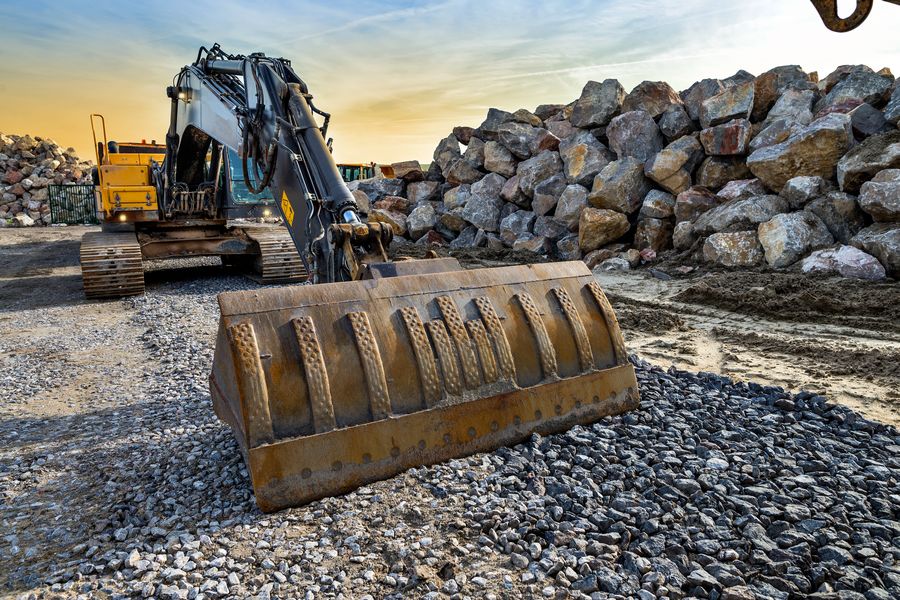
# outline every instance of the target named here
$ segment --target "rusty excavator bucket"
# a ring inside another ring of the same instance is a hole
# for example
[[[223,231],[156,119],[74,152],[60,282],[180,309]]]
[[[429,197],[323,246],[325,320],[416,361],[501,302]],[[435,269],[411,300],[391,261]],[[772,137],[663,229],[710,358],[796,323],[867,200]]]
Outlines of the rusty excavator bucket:
[[[210,383],[216,414],[232,427],[245,455],[259,508],[268,512],[348,491],[371,481],[387,478],[407,469],[516,443],[535,432],[550,434],[636,408],[639,401],[635,371],[628,361],[622,335],[610,304],[583,261],[432,273],[426,265],[416,274],[340,283],[286,287],[220,294],[221,317]]]

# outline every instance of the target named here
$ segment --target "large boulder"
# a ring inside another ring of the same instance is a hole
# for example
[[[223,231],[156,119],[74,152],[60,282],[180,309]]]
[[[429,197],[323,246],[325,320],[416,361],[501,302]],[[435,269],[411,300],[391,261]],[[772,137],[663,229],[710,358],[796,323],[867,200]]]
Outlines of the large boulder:
[[[827,179],[833,178],[838,162],[853,142],[849,116],[832,113],[814,122],[782,143],[756,150],[747,158],[747,164],[751,171],[772,190],[780,191],[791,178],[803,175],[820,176]]]
[[[549,178],[558,173],[562,172],[563,164],[558,152],[546,150],[529,159],[519,163],[516,174],[519,180],[519,187],[529,198],[533,197],[535,187],[541,182]]]
[[[867,221],[865,214],[860,208],[855,197],[845,193],[836,191],[827,193],[824,197],[818,198],[808,203],[804,209],[819,217],[826,226],[836,241],[843,243],[849,243],[850,239],[865,227]]]
[[[384,223],[391,227],[395,236],[400,237],[404,236],[407,231],[407,217],[403,213],[385,209],[373,208],[368,215],[369,222],[377,222]]]
[[[519,159],[526,159],[545,150],[554,150],[558,148],[559,139],[545,129],[514,121],[505,123],[498,128],[498,141]]]
[[[896,128],[888,122],[882,111],[878,110],[865,102],[848,113],[851,119],[851,126],[854,136],[857,141],[862,141],[873,135],[892,131]]]
[[[883,265],[873,256],[864,252],[853,246],[839,245],[840,246],[815,251],[803,260],[801,264],[802,273],[838,274],[843,277],[876,281],[884,279],[886,275],[886,271]]]
[[[557,220],[566,225],[571,232],[577,229],[581,213],[588,204],[588,195],[589,191],[583,186],[576,184],[572,184],[567,186],[559,198],[554,215]]]
[[[770,220],[759,225],[757,233],[760,242],[764,249],[766,260],[770,266],[777,268],[788,267],[813,250],[825,247],[834,243],[834,239],[825,225],[815,214],[807,211],[797,212],[777,215]]]
[[[676,200],[674,195],[660,190],[651,190],[644,198],[640,211],[640,217],[645,218],[667,219],[674,216],[674,209]]]
[[[755,179],[745,179],[730,181],[716,193],[723,200],[733,200],[766,195],[766,189],[759,180]]]
[[[763,120],[780,98],[788,91],[808,91],[815,94],[815,85],[811,83],[807,74],[798,65],[788,65],[774,68],[758,76],[754,83],[754,104],[752,114],[753,121],[759,121]]]
[[[443,172],[449,168],[450,164],[461,157],[460,146],[459,140],[452,134],[440,141],[433,154],[433,160]]]
[[[532,231],[536,216],[532,211],[518,210],[503,218],[500,223],[500,238],[507,247],[512,247],[516,240]]]
[[[629,157],[609,163],[595,178],[592,189],[588,199],[590,205],[597,208],[608,209],[627,214],[631,214],[640,208],[643,200],[651,188],[650,181],[644,176],[644,163],[634,158]]]
[[[471,184],[464,184],[459,186],[453,187],[448,190],[444,193],[443,200],[445,209],[450,210],[459,207],[463,207],[471,194]]]
[[[900,127],[900,85],[896,85],[890,99],[883,111],[884,116],[887,121],[895,126]]]
[[[531,205],[531,198],[524,193],[519,186],[519,177],[516,175],[507,180],[500,192],[500,197],[505,201],[513,204],[521,208],[530,209]]]
[[[745,83],[726,88],[723,92],[709,98],[702,103],[700,113],[700,122],[702,127],[706,128],[728,122],[734,119],[749,119],[754,104],[754,83],[750,81]]]
[[[789,210],[788,203],[780,196],[768,195],[728,201],[715,207],[700,215],[693,222],[695,234],[702,236],[717,232],[751,230],[755,231],[760,223],[767,222],[775,216]]]
[[[559,173],[539,183],[534,190],[532,205],[532,209],[536,214],[540,216],[552,213],[556,206],[561,195],[566,188],[566,179],[563,174]]]
[[[670,105],[660,118],[658,124],[661,132],[668,141],[673,141],[679,138],[692,133],[696,128],[694,123],[688,114],[683,105]]]
[[[841,190],[850,193],[858,193],[863,183],[872,179],[877,173],[886,169],[900,168],[900,130],[883,134],[872,136],[853,148],[840,159],[837,166],[837,177]]]
[[[405,182],[401,179],[387,178],[373,178],[360,181],[357,189],[367,195],[372,204],[388,196],[401,196],[404,191]]]
[[[644,81],[636,86],[625,98],[622,105],[622,111],[627,112],[639,110],[643,110],[647,112],[655,119],[662,115],[671,105],[681,105],[682,101],[677,92],[666,82]]]
[[[876,257],[885,268],[888,276],[900,280],[900,225],[893,223],[876,223],[860,231],[851,241],[852,245]]]
[[[394,176],[399,179],[402,179],[408,182],[417,182],[425,180],[425,174],[418,160],[411,160],[409,161],[397,162],[392,164],[391,166],[394,172]]]
[[[700,121],[701,108],[702,104],[708,99],[724,91],[725,87],[721,81],[717,79],[705,79],[695,83],[689,88],[680,94],[689,117],[694,121]]]
[[[537,254],[547,254],[551,246],[550,240],[546,237],[535,234],[525,234],[513,244],[513,249],[519,251],[525,251]]]
[[[498,139],[499,129],[502,125],[515,119],[514,114],[495,108],[490,108],[484,122],[474,131],[472,135],[484,141],[495,141]]]
[[[703,257],[705,261],[727,267],[751,267],[761,264],[764,259],[764,253],[755,231],[741,231],[737,232],[715,233],[707,238],[703,246]]]
[[[799,176],[788,180],[782,189],[780,194],[788,203],[792,210],[798,210],[814,199],[820,197],[833,190],[832,184],[827,180],[818,176]]]
[[[410,239],[417,240],[426,233],[434,228],[437,224],[438,220],[438,216],[432,204],[427,202],[417,206],[412,210],[407,218],[407,226]]]
[[[582,252],[589,252],[616,240],[627,232],[630,227],[629,221],[625,215],[617,211],[587,207],[582,211],[579,224],[579,246]]]
[[[559,145],[559,152],[564,164],[564,172],[568,183],[586,186],[591,185],[594,178],[614,158],[611,152],[589,132],[583,131],[561,141]]]
[[[785,119],[803,125],[808,125],[813,119],[813,106],[817,98],[817,94],[814,90],[806,89],[802,90],[792,89],[787,89],[775,103],[765,120],[766,123],[771,123],[780,119]]]
[[[455,186],[463,184],[471,184],[481,179],[485,174],[474,166],[465,158],[461,157],[452,161],[443,174],[448,183]]]
[[[469,142],[466,149],[461,157],[473,167],[479,170],[484,170],[484,152],[485,142],[476,137],[472,137]]]
[[[412,202],[407,198],[399,196],[386,196],[374,203],[375,208],[383,210],[388,210],[405,214],[408,215],[413,206]]]
[[[732,181],[748,179],[754,177],[747,165],[746,160],[742,157],[708,157],[701,164],[696,173],[695,182],[699,185],[714,190],[720,189]]]
[[[609,140],[610,147],[616,154],[618,158],[633,157],[641,161],[646,161],[663,149],[665,142],[659,128],[651,115],[645,111],[639,110],[624,113],[613,119],[607,128],[606,133]]]
[[[440,183],[432,181],[420,181],[408,184],[406,193],[408,198],[413,205],[423,202],[439,200]]]
[[[674,212],[676,223],[685,222],[694,222],[699,216],[718,205],[720,201],[716,195],[710,190],[701,186],[695,186],[677,195]]]
[[[767,147],[782,143],[794,135],[800,133],[803,129],[804,125],[792,119],[786,118],[780,118],[764,124],[760,132],[750,141],[749,148],[751,152]]]
[[[556,241],[569,233],[567,226],[551,216],[544,215],[537,217],[534,224],[533,233],[538,236],[544,237],[551,241]]]
[[[499,197],[507,179],[496,173],[492,173],[487,175],[480,180],[471,185],[470,190],[472,195],[490,196]]]
[[[558,260],[565,261],[577,260],[581,258],[581,251],[578,242],[578,236],[575,234],[570,234],[557,241],[556,246],[556,253]]]
[[[603,82],[589,81],[584,87],[580,97],[574,106],[569,120],[574,126],[584,128],[592,128],[607,125],[614,116],[618,114],[626,95],[624,89],[618,81],[613,79],[608,79]]]
[[[484,169],[490,172],[496,173],[504,177],[512,177],[516,172],[517,160],[509,150],[499,142],[495,141],[488,141],[484,147]]]
[[[700,134],[700,140],[707,154],[714,156],[730,156],[747,154],[752,132],[751,123],[745,119],[736,119],[727,123],[704,129]]]
[[[640,250],[649,248],[658,253],[663,251],[672,247],[672,241],[674,225],[670,219],[646,218],[641,218],[637,224],[634,240],[634,247]]]
[[[644,168],[646,176],[658,183],[663,189],[674,194],[678,194],[692,186],[692,174],[703,157],[703,151],[700,144],[694,136],[684,136],[673,142],[646,162]]]
[[[865,183],[861,186],[859,201],[860,208],[871,216],[877,222],[900,222],[900,169],[890,169],[879,172],[872,180]]]
[[[817,106],[817,110],[837,105],[849,101],[858,101],[868,103],[877,107],[883,106],[888,99],[893,83],[893,78],[888,78],[876,73],[859,70],[852,72],[834,86]]]
[[[482,195],[473,193],[469,198],[461,214],[465,220],[480,229],[487,232],[497,232],[499,228],[500,217],[504,202],[497,196]]]
[[[560,140],[563,140],[572,136],[579,132],[581,130],[573,125],[567,120],[563,119],[564,120],[548,121],[546,124],[546,129]]]
[[[453,128],[452,132],[459,142],[464,145],[468,145],[474,134],[475,130],[473,127],[467,126],[457,126]]]

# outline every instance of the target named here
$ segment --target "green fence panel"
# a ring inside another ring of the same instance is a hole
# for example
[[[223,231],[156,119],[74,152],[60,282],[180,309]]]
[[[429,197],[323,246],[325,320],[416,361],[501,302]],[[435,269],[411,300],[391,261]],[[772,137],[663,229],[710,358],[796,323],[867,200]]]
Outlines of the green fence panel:
[[[49,200],[52,223],[74,225],[100,224],[96,212],[96,206],[93,185],[72,184],[68,185],[49,185]]]

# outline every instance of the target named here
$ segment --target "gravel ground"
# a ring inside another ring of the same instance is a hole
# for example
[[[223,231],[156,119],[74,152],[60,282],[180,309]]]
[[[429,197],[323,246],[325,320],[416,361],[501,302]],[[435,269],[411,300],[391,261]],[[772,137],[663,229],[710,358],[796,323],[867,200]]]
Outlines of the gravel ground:
[[[44,323],[33,354],[13,345],[18,337],[4,338],[3,374],[15,367],[16,376],[3,378],[0,437],[7,441],[0,450],[0,590],[9,597],[312,598],[445,598],[588,597],[599,598],[897,598],[900,589],[900,433],[817,396],[655,367],[636,359],[642,394],[640,411],[491,453],[411,471],[345,495],[267,516],[257,511],[236,442],[212,412],[207,383],[217,319],[216,292],[255,287],[239,277],[201,275],[189,269],[148,274],[149,292],[143,297],[89,306],[91,315],[113,313],[114,329],[99,316],[92,322],[70,307],[41,307]],[[57,415],[36,412],[35,402],[55,398],[63,405]],[[115,357],[96,367],[88,358],[104,351]],[[18,317],[5,322],[14,330],[25,326]]]

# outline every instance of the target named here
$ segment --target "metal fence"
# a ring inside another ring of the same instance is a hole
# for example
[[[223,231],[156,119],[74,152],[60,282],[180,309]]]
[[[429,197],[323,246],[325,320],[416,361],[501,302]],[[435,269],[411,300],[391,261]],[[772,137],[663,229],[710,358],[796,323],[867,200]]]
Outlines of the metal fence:
[[[93,185],[69,184],[71,185],[49,185],[49,200],[52,224],[60,224],[78,225],[85,224],[99,224],[96,212],[96,205]]]

